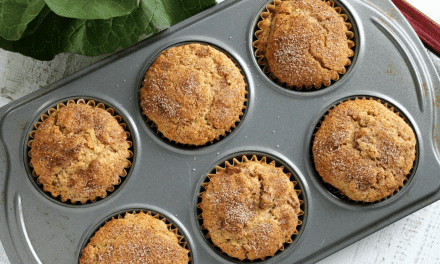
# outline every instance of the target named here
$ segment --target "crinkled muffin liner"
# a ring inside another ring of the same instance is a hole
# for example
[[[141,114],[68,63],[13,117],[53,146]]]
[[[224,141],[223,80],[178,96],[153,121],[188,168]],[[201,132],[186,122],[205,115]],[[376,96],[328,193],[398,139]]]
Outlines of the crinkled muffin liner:
[[[139,105],[141,114],[145,122],[150,130],[161,140],[171,146],[181,149],[189,150],[193,150],[201,148],[212,145],[222,140],[231,134],[235,130],[236,130],[244,118],[247,111],[250,94],[248,81],[246,75],[243,70],[241,66],[235,58],[231,54],[219,47],[214,44],[196,41],[190,42],[182,42],[169,46],[158,53],[148,64],[143,73],[140,84],[139,89],[143,87],[143,84],[145,80],[145,75],[150,67],[154,62],[162,53],[170,48],[194,43],[209,46],[223,53],[230,59],[234,62],[235,66],[239,69],[244,79],[245,84],[246,88],[245,100],[243,105],[242,112],[239,116],[239,120],[231,127],[229,131],[225,131],[225,135],[220,135],[213,140],[202,145],[183,144],[169,139],[162,134],[158,129],[156,123],[150,119],[142,113],[142,108],[140,105],[141,101],[139,99]]]
[[[222,162],[213,169],[206,177],[201,186],[197,202],[197,218],[200,229],[204,236],[206,241],[217,254],[230,261],[237,263],[251,263],[268,261],[279,255],[287,249],[288,249],[295,244],[302,232],[305,225],[306,218],[305,215],[307,211],[305,203],[305,196],[299,180],[293,171],[282,163],[278,159],[269,157],[261,154],[241,154],[228,159]],[[264,258],[252,260],[247,259],[241,260],[230,256],[217,247],[210,238],[209,231],[204,227],[203,222],[202,210],[200,206],[202,202],[201,194],[205,191],[205,187],[209,182],[211,177],[220,171],[222,171],[229,167],[245,162],[248,162],[253,161],[268,164],[275,167],[283,168],[283,172],[288,176],[290,176],[291,181],[294,185],[295,191],[298,196],[300,203],[300,212],[298,215],[298,224],[295,231],[288,242],[285,242],[281,248],[272,256],[268,256]],[[241,161],[237,160],[241,158]]]
[[[135,209],[133,210],[128,210],[124,212],[120,212],[108,217],[100,222],[92,231],[86,238],[82,245],[78,259],[78,264],[82,254],[82,252],[89,243],[92,237],[95,236],[96,232],[101,228],[108,222],[115,219],[122,219],[128,214],[132,214],[134,215],[141,212],[144,213],[164,222],[167,226],[169,231],[177,235],[179,245],[183,248],[188,250],[189,264],[194,264],[191,248],[187,240],[182,232],[172,221],[161,214],[151,210],[143,209]]]
[[[303,92],[320,90],[322,86],[316,87],[313,85],[309,87],[304,85],[300,87],[287,85],[287,84],[282,82],[276,77],[272,74],[265,58],[257,48],[255,44],[259,42],[258,37],[263,31],[259,26],[261,21],[268,17],[270,13],[274,11],[277,4],[281,3],[283,1],[289,1],[287,0],[275,0],[267,5],[264,11],[260,14],[260,18],[257,22],[255,29],[254,38],[252,45],[254,49],[254,55],[263,72],[275,83],[280,86],[289,90],[297,90]],[[344,20],[348,30],[345,33],[347,37],[348,47],[353,50],[354,55],[350,57],[349,63],[347,63],[342,71],[338,71],[328,83],[322,83],[324,87],[328,87],[340,79],[340,76],[345,74],[351,66],[352,66],[356,56],[356,47],[355,42],[351,39],[355,39],[355,34],[353,31],[353,27],[354,21],[351,21],[350,17],[344,10],[344,9],[332,0],[322,0],[328,5],[332,7]]]
[[[419,145],[417,135],[413,126],[406,116],[397,108],[386,100],[377,97],[369,96],[349,96],[351,97],[344,98],[334,103],[325,113],[320,119],[313,132],[311,139],[309,148],[310,154],[310,164],[316,178],[322,187],[328,191],[331,195],[344,202],[349,204],[356,205],[366,206],[381,203],[397,196],[399,192],[400,192],[409,185],[414,176],[418,164],[419,158]],[[342,103],[357,99],[365,99],[374,100],[382,104],[394,113],[401,117],[411,128],[413,130],[416,137],[416,144],[415,149],[416,151],[412,169],[410,171],[403,182],[403,186],[401,186],[392,194],[382,199],[373,202],[357,201],[353,200],[348,197],[338,189],[330,184],[325,182],[320,175],[315,166],[312,148],[315,137],[315,135],[321,126],[322,123],[329,112],[337,106]]]
[[[47,114],[42,114],[39,120],[33,125],[33,129],[30,133],[26,151],[27,155],[27,164],[30,168],[32,176],[30,178],[41,191],[49,197],[55,200],[64,204],[68,204],[73,205],[93,203],[106,197],[117,189],[121,186],[122,182],[126,180],[128,174],[127,170],[130,170],[132,164],[133,158],[133,144],[131,139],[131,135],[128,129],[127,125],[119,114],[111,107],[107,107],[104,103],[100,102],[96,103],[94,99],[87,100],[85,99],[77,99],[75,100],[71,99],[66,102],[57,103],[56,108],[52,107],[47,110]],[[73,202],[69,199],[62,202],[61,195],[55,196],[49,191],[45,191],[42,183],[40,183],[39,178],[37,174],[33,168],[31,161],[31,156],[30,152],[32,145],[33,138],[39,126],[52,114],[52,113],[70,104],[86,104],[98,108],[105,110],[113,116],[124,130],[127,136],[127,141],[129,145],[129,149],[130,155],[127,159],[129,164],[121,173],[117,184],[110,187],[106,190],[106,196],[98,197],[92,200],[90,199],[82,201]]]

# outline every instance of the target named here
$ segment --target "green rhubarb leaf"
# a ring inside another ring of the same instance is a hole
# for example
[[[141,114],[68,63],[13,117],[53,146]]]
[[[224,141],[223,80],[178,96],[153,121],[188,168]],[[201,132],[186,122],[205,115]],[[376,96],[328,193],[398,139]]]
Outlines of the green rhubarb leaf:
[[[40,12],[36,18],[31,22],[28,25],[22,36],[22,38],[24,38],[31,35],[36,32],[39,28],[40,25],[46,18],[50,13],[53,13],[47,5],[44,5],[43,9]]]
[[[0,0],[0,37],[9,40],[17,40],[21,38],[28,24],[38,15],[45,5],[44,0]]]
[[[51,60],[57,54],[63,52],[70,52],[90,56],[112,53],[119,49],[127,47],[139,41],[139,38],[146,35],[150,36],[215,4],[215,0],[141,0],[138,8],[128,15],[103,20],[81,19],[68,18],[59,16],[46,7],[42,10],[33,23],[29,25],[24,37],[17,41],[9,41],[0,37],[0,47],[12,51],[41,60]],[[27,30],[33,30],[28,35]]]
[[[83,19],[107,19],[111,18],[130,14],[132,11],[138,7],[138,0],[44,0],[53,12],[60,16],[72,18]]]

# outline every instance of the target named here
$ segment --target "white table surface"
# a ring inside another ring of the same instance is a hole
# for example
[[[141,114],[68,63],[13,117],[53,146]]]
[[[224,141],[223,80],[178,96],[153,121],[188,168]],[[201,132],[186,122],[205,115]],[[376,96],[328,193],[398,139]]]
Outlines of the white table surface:
[[[337,263],[341,264],[360,263],[382,263],[386,264],[397,263],[401,264],[424,263],[440,263],[440,200],[414,213],[330,256],[318,262],[320,264],[328,264]],[[46,62],[39,61],[14,53],[6,51],[0,48],[0,106],[8,103],[77,71],[105,57],[106,56],[91,57],[69,54],[59,54],[52,61]],[[406,0],[411,4],[426,14],[440,24],[440,2],[436,0]],[[0,241],[0,264],[9,264],[6,254]],[[435,64],[440,66],[439,58],[431,54]],[[436,71],[440,71],[438,66]],[[217,0],[221,2],[225,0]]]

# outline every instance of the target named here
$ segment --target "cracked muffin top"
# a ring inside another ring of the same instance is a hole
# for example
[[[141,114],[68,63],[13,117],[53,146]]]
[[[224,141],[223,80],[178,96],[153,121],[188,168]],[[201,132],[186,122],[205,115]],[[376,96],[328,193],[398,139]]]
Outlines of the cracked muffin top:
[[[284,173],[282,167],[275,167],[274,163],[267,164],[264,157],[261,161],[254,159],[250,161],[246,159],[241,163],[236,162],[232,165],[227,164],[226,168],[217,167],[217,173],[209,176],[211,181],[204,184],[206,191],[200,194],[202,201],[199,205],[202,211],[203,224],[202,228],[208,230],[208,235],[216,246],[230,256],[241,260],[245,259],[254,260],[272,256],[279,250],[283,248],[283,244],[292,242],[291,236],[299,232],[295,229],[302,222],[297,218],[304,213],[300,210],[300,202],[293,182],[289,181],[290,175]]]
[[[243,75],[231,59],[218,50],[207,45],[195,44],[189,44],[170,48],[162,52],[150,67],[146,73],[143,85],[140,91],[140,99],[143,112],[157,127],[158,131],[166,138],[177,143],[193,145],[203,145],[216,139],[230,131],[240,119],[246,98],[246,86]]]
[[[141,212],[134,214],[126,214],[124,218],[112,219],[97,231],[88,244],[83,250],[80,260],[80,264],[111,263],[158,264],[188,264],[190,259],[188,255],[189,250],[185,249],[180,243],[181,238],[176,233],[169,230],[167,225],[162,221],[151,215]]]
[[[273,5],[269,5],[266,12],[262,12],[262,20],[258,25],[260,29],[255,33],[258,39],[253,46],[257,48],[256,55],[260,58],[259,63],[266,66],[265,71],[270,72],[271,78],[276,79],[282,84],[299,89],[304,86],[308,88],[320,88],[322,84],[329,86],[332,80],[339,80],[339,75],[346,72],[345,66],[351,63],[350,57],[355,53],[349,48],[349,42],[346,34],[348,29],[343,17],[327,3],[322,0],[276,0]]]
[[[94,201],[98,197],[107,197],[107,191],[114,191],[114,185],[120,184],[120,176],[125,176],[125,168],[131,165],[128,159],[132,154],[129,150],[130,144],[127,140],[127,135],[124,129],[110,113],[102,109],[86,104],[79,104],[71,103],[66,106],[62,107],[55,111],[39,125],[33,136],[30,152],[31,159],[30,163],[38,177],[37,181],[43,185],[43,190],[51,193],[54,198],[60,196],[61,201],[65,202],[69,200],[73,203],[80,202],[84,204],[89,200]]]
[[[323,180],[340,190],[343,194],[354,201],[371,202],[380,200],[391,195],[403,185],[414,163],[416,151],[416,139],[413,130],[402,118],[382,104],[371,99],[357,99],[342,103],[330,110],[316,133],[312,150],[316,169]]]

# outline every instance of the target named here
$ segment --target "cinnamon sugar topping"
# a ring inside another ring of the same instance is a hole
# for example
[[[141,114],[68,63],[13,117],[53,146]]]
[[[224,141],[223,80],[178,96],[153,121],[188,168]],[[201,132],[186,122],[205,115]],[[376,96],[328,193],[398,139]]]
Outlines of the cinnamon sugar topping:
[[[185,249],[180,243],[181,238],[174,232],[170,231],[164,222],[148,214],[142,212],[135,214],[127,214],[124,218],[111,220],[98,230],[84,249],[80,260],[80,264],[104,263],[117,263],[123,264],[127,263],[140,264],[187,264],[190,260],[188,256],[189,250]]]
[[[252,260],[272,256],[279,250],[283,248],[283,243],[290,242],[292,235],[297,233],[296,227],[301,223],[297,217],[303,213],[300,208],[301,203],[294,188],[294,183],[289,180],[290,176],[284,173],[282,168],[275,167],[274,163],[268,164],[264,160],[259,161],[254,157],[250,162],[245,156],[242,164],[235,160],[233,165],[226,164],[226,168],[218,168],[216,174],[210,175],[210,182],[203,185],[206,191],[201,194],[202,202],[198,205],[202,209],[203,227],[209,231],[209,235],[215,245],[219,247],[228,255],[242,260],[246,258]]]
[[[196,44],[188,44],[170,48],[162,52],[148,70],[140,92],[141,106],[144,114],[157,126],[157,130],[166,138],[177,143],[200,146],[226,135],[235,125],[239,120],[245,105],[247,91],[243,75],[233,61],[220,51],[206,45]]]
[[[382,104],[374,100],[358,99],[353,101],[347,101],[338,105],[328,113],[317,132],[313,144],[313,155],[316,168],[323,180],[337,188],[345,195],[355,201],[373,202],[391,195],[402,186],[414,164],[416,140],[413,129],[400,117]]]
[[[322,0],[277,0],[267,6],[267,10],[261,14],[262,19],[258,24],[259,29],[255,34],[258,39],[253,44],[256,49],[256,56],[259,57],[258,64],[265,66],[264,71],[270,74],[271,78],[288,87],[295,87],[300,90],[302,86],[320,88],[322,84],[329,87],[331,80],[339,80],[339,75],[346,72],[345,66],[351,65],[350,57],[355,54],[350,48],[355,45],[350,39],[353,35],[349,30],[350,25],[343,20],[347,17],[341,15],[330,5]]]
[[[84,203],[89,200],[93,201],[100,197],[105,197],[108,191],[114,190],[114,185],[120,184],[120,176],[126,176],[125,168],[130,166],[129,158],[133,155],[129,149],[131,145],[127,140],[128,136],[124,129],[113,115],[99,106],[82,103],[78,100],[79,104],[72,102],[50,111],[50,115],[43,118],[43,122],[38,124],[37,130],[31,133],[33,140],[29,143],[31,147],[29,154],[31,158],[30,163],[34,170],[38,183],[43,184],[44,190],[49,192],[55,197],[60,196],[62,202],[69,200],[73,203],[78,201]]]

